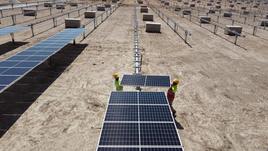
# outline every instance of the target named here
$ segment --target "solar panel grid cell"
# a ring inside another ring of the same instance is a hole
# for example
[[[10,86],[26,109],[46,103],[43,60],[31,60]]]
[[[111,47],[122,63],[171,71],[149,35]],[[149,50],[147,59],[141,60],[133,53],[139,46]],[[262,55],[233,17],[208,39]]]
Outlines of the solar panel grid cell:
[[[130,85],[139,86],[143,86],[145,82],[146,76],[138,75],[124,75],[121,82],[122,85]]]
[[[179,139],[177,135],[177,132],[173,123],[141,123],[140,125],[141,145],[180,145],[180,143]]]
[[[106,115],[105,121],[138,121],[138,106],[136,105],[109,105],[108,108]]]
[[[100,145],[139,145],[139,137],[138,124],[136,123],[104,123],[100,141]]]
[[[147,76],[146,82],[145,85],[148,86],[157,86],[166,87],[170,87],[170,77],[168,76]]]
[[[112,104],[137,104],[138,102],[138,93],[136,92],[126,92],[128,93],[122,92],[112,92],[112,94],[111,94],[109,103]]]
[[[164,92],[143,92],[139,94],[139,104],[167,104],[166,97]]]
[[[140,121],[160,121],[173,122],[173,120],[171,116],[170,111],[168,106],[156,106],[144,105],[140,105],[139,111],[140,115]]]
[[[142,148],[141,151],[183,151],[182,148]]]
[[[118,148],[114,147],[114,148],[103,147],[99,147],[97,151],[139,151],[139,148]]]

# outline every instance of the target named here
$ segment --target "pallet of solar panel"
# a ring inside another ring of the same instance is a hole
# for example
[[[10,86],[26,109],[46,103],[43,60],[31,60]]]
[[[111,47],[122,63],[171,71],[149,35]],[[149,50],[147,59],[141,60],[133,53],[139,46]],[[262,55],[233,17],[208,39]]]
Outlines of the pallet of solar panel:
[[[195,4],[190,4],[190,7],[195,7]]]
[[[86,18],[95,18],[96,16],[96,11],[88,11],[84,12],[85,19]]]
[[[267,27],[268,27],[268,19],[260,19],[260,26]]]
[[[136,1],[139,3],[137,4],[143,4],[143,1],[141,0]]]
[[[241,7],[241,10],[246,10],[247,8],[248,7],[243,7],[245,6]]]
[[[211,21],[211,17],[209,16],[199,16],[200,23],[205,24],[209,24]]]
[[[170,4],[167,0],[164,4],[165,6],[169,6]]]
[[[161,33],[161,23],[151,22],[146,22],[145,24],[146,28],[146,32],[153,33]]]
[[[111,4],[106,3],[105,5],[104,3],[105,8],[111,8]]]
[[[105,6],[97,6],[97,11],[105,11]]]
[[[189,5],[189,2],[185,2],[182,4],[186,5]]]
[[[37,10],[32,8],[24,8],[23,11],[23,15],[26,16],[36,16],[37,14]]]
[[[78,5],[79,4],[75,2],[71,2],[68,4],[72,7],[77,7]]]
[[[51,2],[45,2],[44,5],[44,7],[53,7],[53,3]]]
[[[226,25],[224,29],[224,34],[232,36],[240,36],[240,35],[242,32],[242,26],[234,25]]]
[[[215,9],[211,8],[212,9],[209,9],[208,13],[213,14],[217,13],[216,12]]]
[[[223,15],[223,17],[232,17],[232,12],[224,12]]]
[[[81,19],[79,18],[66,18],[65,21],[65,28],[80,28],[81,26]]]
[[[215,8],[217,9],[221,9],[221,5],[216,5]]]
[[[65,4],[56,4],[56,9],[65,9]]]
[[[181,7],[177,6],[174,8],[174,11],[181,11]]]
[[[143,13],[148,13],[149,10],[147,6],[144,5],[140,7],[140,12]]]
[[[182,13],[184,15],[191,15],[191,10],[183,10]]]
[[[154,21],[154,17],[153,14],[143,14],[143,21]]]

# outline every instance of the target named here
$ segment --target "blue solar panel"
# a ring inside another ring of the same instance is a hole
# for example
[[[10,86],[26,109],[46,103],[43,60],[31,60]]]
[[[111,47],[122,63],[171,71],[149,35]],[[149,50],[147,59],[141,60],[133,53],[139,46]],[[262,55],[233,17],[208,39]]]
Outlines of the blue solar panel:
[[[18,32],[19,31],[26,30],[28,27],[29,29],[29,27],[18,25],[14,25],[16,26],[11,26],[0,28],[0,36],[6,35],[12,33]]]
[[[173,121],[172,117],[170,113],[169,106],[165,105],[165,106],[152,105],[154,106],[143,105],[140,105],[139,109],[140,113],[140,121],[167,121],[171,122]]]
[[[8,85],[9,84],[18,78],[20,76],[4,76],[0,75],[0,85]]]
[[[121,148],[115,147],[111,148],[105,147],[99,147],[97,151],[139,151],[139,148]]]
[[[109,105],[108,108],[106,115],[105,121],[138,121],[138,106],[136,105]]]
[[[174,123],[142,123],[140,124],[141,140],[141,145],[161,145],[165,146],[172,145],[180,145],[180,141],[178,137],[176,129]]]
[[[139,95],[139,104],[167,104],[167,102],[166,97],[164,92],[140,92]]]
[[[0,67],[12,67],[20,62],[16,61],[3,61],[1,62],[0,63]]]
[[[1,75],[18,75],[19,76],[25,74],[28,70],[29,72],[30,68],[11,68],[6,71],[1,73]]]
[[[34,46],[23,51],[13,56],[12,56],[6,60],[0,62],[0,77],[2,77],[0,80],[0,85],[3,85],[7,87],[30,71],[38,65],[42,63],[48,58],[52,55],[57,52],[65,46],[71,40],[75,38],[83,32],[85,30],[82,28],[74,28],[70,29],[67,29],[44,41],[39,43]],[[3,76],[5,75],[14,75],[12,76]],[[6,68],[11,68],[7,70],[3,69]],[[0,92],[2,92],[4,88],[2,88]],[[3,29],[0,29],[0,33],[1,31]],[[67,40],[62,40],[62,39],[66,39]],[[54,41],[55,40],[54,44],[52,41]],[[14,28],[10,28],[10,30],[12,29]]]
[[[110,98],[99,143],[98,151],[164,151],[183,151],[181,144],[171,112],[164,92],[118,92],[112,92]]]
[[[4,86],[0,86],[0,91],[6,87]]]
[[[145,85],[148,86],[153,86],[166,87],[170,87],[170,77],[168,76],[147,76]]]
[[[137,104],[138,102],[138,93],[136,92],[112,92],[110,98],[110,104]]]
[[[29,67],[34,67],[39,64],[39,62],[29,61],[25,61],[21,62],[14,67],[26,67],[24,68]]]
[[[122,85],[128,85],[139,86],[143,86],[145,82],[146,76],[138,75],[124,75],[121,82]]]
[[[183,149],[181,148],[142,148],[141,151],[183,151]]]
[[[170,77],[168,76],[160,76],[144,75],[124,75],[121,82],[122,85],[139,86],[146,86],[163,87],[170,87]]]
[[[138,124],[136,123],[104,123],[104,124],[100,140],[100,145],[139,145],[139,135]]]

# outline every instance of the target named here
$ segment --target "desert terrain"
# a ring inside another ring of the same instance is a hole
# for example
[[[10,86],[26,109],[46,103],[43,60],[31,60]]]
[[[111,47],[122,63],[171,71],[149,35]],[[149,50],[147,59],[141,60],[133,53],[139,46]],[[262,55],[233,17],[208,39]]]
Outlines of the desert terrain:
[[[190,20],[162,6],[159,0],[149,0],[149,3],[177,22],[184,28],[192,32],[188,40],[189,45],[171,29],[156,13],[149,9],[149,13],[153,14],[155,22],[161,23],[161,33],[145,33],[145,23],[142,19],[142,13],[138,13],[140,41],[140,47],[143,55],[142,74],[170,75],[172,79],[179,78],[180,83],[173,107],[177,110],[176,122],[181,126],[178,130],[185,151],[267,151],[268,145],[268,31],[263,30],[256,36],[246,33],[246,37],[239,37],[237,45],[232,43],[234,37],[226,36],[220,28],[217,35],[213,34],[213,25],[199,25],[198,20]],[[78,37],[76,45],[69,44],[51,58],[52,63],[56,65],[52,67],[45,62],[0,95],[0,130],[3,135],[0,139],[0,151],[95,151],[97,146],[110,93],[115,90],[112,76],[113,72],[119,72],[121,76],[127,73],[133,73],[133,21],[134,9],[137,5],[135,0],[124,0],[118,9],[84,39]],[[31,30],[15,33],[15,47],[10,41],[10,35],[0,37],[0,61],[4,60],[13,55],[55,34],[64,28],[64,23],[55,28],[49,29],[31,38]],[[144,88],[143,91],[168,91],[163,88]],[[82,24],[90,22],[81,15]],[[220,19],[221,24],[228,24],[228,20]],[[136,91],[131,87],[125,87],[124,90]],[[45,27],[51,23],[45,23],[38,28]],[[85,28],[92,29],[94,25],[90,24]],[[49,11],[45,11],[43,15],[48,17]],[[250,31],[249,27],[245,24],[245,31]],[[58,20],[64,20],[65,16]],[[24,21],[21,17],[18,21]],[[8,24],[8,20],[2,23]],[[89,2],[93,4],[98,2]]]

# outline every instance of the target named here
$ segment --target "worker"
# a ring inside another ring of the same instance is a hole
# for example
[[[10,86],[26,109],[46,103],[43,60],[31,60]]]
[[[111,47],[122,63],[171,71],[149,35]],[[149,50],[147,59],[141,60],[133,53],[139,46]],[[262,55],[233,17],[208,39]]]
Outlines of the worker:
[[[123,90],[123,86],[121,84],[120,86],[119,74],[118,73],[114,73],[113,76],[115,80],[114,83],[117,91],[122,91]]]
[[[175,97],[175,93],[177,92],[177,88],[179,83],[179,80],[178,79],[174,79],[172,83],[170,88],[168,89],[167,94],[168,101],[174,117],[176,116],[176,111],[173,107],[172,105]]]

